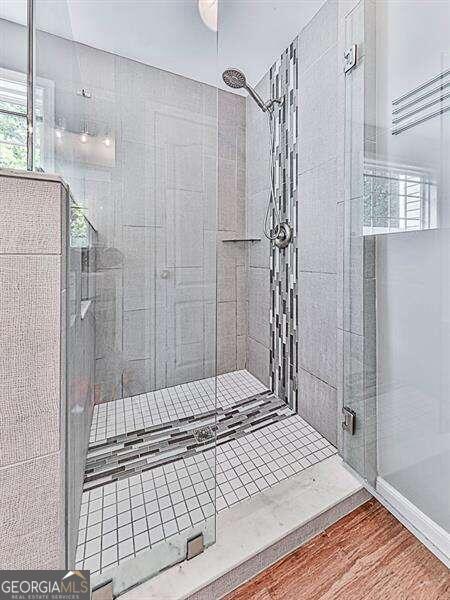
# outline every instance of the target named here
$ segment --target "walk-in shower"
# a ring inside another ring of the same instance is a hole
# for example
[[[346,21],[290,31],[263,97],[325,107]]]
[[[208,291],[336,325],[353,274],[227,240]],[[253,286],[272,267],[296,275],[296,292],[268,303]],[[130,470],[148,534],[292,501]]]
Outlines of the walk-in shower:
[[[204,24],[196,2],[154,0],[135,3],[117,0],[105,12],[105,2],[29,0],[28,19],[0,1],[0,262],[0,315],[9,339],[0,352],[2,395],[0,430],[0,510],[8,537],[0,568],[65,568],[90,571],[95,589],[112,582],[114,596],[169,571],[169,566],[196,557],[178,570],[208,564],[203,574],[226,585],[239,581],[223,570],[259,568],[368,498],[363,486],[389,496],[401,513],[404,497],[434,522],[430,530],[444,549],[449,521],[445,473],[449,434],[447,358],[450,351],[448,317],[448,81],[446,9],[439,2],[415,3],[404,20],[406,4],[340,1],[297,3],[294,17],[304,19],[286,40],[284,22],[278,20],[278,55],[267,49],[267,26],[254,39],[243,35],[245,1],[222,3],[236,29],[218,42],[213,19]],[[424,22],[442,27],[430,43],[434,50],[410,59],[417,26]],[[296,3],[274,3],[274,20]],[[348,44],[356,60],[344,70],[343,55]],[[218,554],[228,543],[226,563],[208,548],[217,542]],[[355,425],[341,428],[342,408]],[[250,44],[244,57],[233,37]]]

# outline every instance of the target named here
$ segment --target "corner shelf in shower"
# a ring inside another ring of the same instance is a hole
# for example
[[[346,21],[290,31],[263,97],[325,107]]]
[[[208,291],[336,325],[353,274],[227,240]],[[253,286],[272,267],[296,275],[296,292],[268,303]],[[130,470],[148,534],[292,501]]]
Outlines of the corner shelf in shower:
[[[223,243],[230,243],[235,242],[233,243],[244,242],[260,242],[261,240],[261,238],[236,238],[234,239],[230,239],[222,240]]]

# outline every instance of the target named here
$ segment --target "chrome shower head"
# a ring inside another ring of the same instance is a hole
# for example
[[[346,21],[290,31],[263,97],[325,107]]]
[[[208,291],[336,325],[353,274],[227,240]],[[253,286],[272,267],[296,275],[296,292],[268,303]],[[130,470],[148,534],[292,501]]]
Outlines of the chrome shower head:
[[[263,100],[253,88],[248,84],[245,76],[243,72],[238,69],[234,68],[227,68],[222,74],[222,78],[225,84],[230,87],[234,89],[239,89],[244,88],[254,100],[263,111],[265,112],[272,107],[273,101],[267,104]]]
[[[247,84],[245,75],[239,70],[234,68],[230,68],[223,71],[222,78],[225,84],[234,89],[239,89],[247,86]]]

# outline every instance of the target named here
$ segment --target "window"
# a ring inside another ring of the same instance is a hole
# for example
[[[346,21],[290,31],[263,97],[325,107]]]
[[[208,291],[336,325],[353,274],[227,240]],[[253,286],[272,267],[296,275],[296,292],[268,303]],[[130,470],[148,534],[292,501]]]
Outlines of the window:
[[[22,73],[0,68],[0,167],[12,169],[27,170],[27,120],[26,116],[27,102],[27,94],[26,75]],[[39,79],[35,88],[35,120],[34,143],[34,162],[35,170],[53,171],[53,83],[47,80]]]
[[[373,234],[428,229],[437,227],[437,186],[428,173],[418,170],[394,166],[368,163],[365,168],[364,179],[364,234],[369,235]]]

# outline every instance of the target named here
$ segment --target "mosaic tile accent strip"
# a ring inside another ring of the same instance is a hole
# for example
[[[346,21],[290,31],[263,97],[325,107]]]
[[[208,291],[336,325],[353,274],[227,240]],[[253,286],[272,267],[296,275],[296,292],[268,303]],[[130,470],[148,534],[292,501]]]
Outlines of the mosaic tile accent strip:
[[[265,391],[266,387],[255,377],[245,370],[239,370],[221,375],[216,378],[207,378],[151,392],[98,405],[94,407],[90,440],[90,444],[124,433],[134,431],[188,416],[197,415],[219,407],[225,408],[240,400]]]
[[[83,493],[82,500],[76,567],[90,569],[93,575],[107,572],[118,564],[131,559],[181,533],[189,537],[193,527],[212,517],[216,511],[221,511],[274,485],[335,454],[337,450],[297,414],[290,413],[288,417],[255,430],[218,446],[216,452],[209,450],[101,486]],[[218,376],[217,383],[224,403],[231,405],[230,397],[238,398],[243,392],[254,387],[256,379],[246,370]],[[188,394],[184,399],[179,388],[177,398],[187,405],[191,400]],[[197,382],[199,391],[210,384],[209,379]],[[115,415],[124,414],[118,409]],[[163,393],[170,400],[171,394]],[[115,429],[111,420],[110,428]]]
[[[88,452],[86,463],[84,491],[132,476],[145,471],[189,457],[247,434],[292,415],[291,411],[284,402],[266,391],[223,408],[219,408],[202,414],[185,417],[159,425],[123,434],[91,445]]]
[[[297,242],[298,200],[297,188],[298,178],[298,40],[297,37],[270,69],[270,84],[272,97],[283,98],[283,103],[276,106],[274,113],[274,144],[275,156],[274,167],[275,201],[283,221],[288,221],[293,228],[294,235],[293,240],[286,249],[280,250],[272,243],[270,259],[270,281],[271,291],[270,324],[271,341],[270,354],[270,380],[271,388],[278,397],[286,401],[291,409],[297,411],[297,381],[298,361],[297,320],[298,292],[297,288],[298,276],[298,246]],[[275,221],[275,212],[272,208],[272,228]]]

